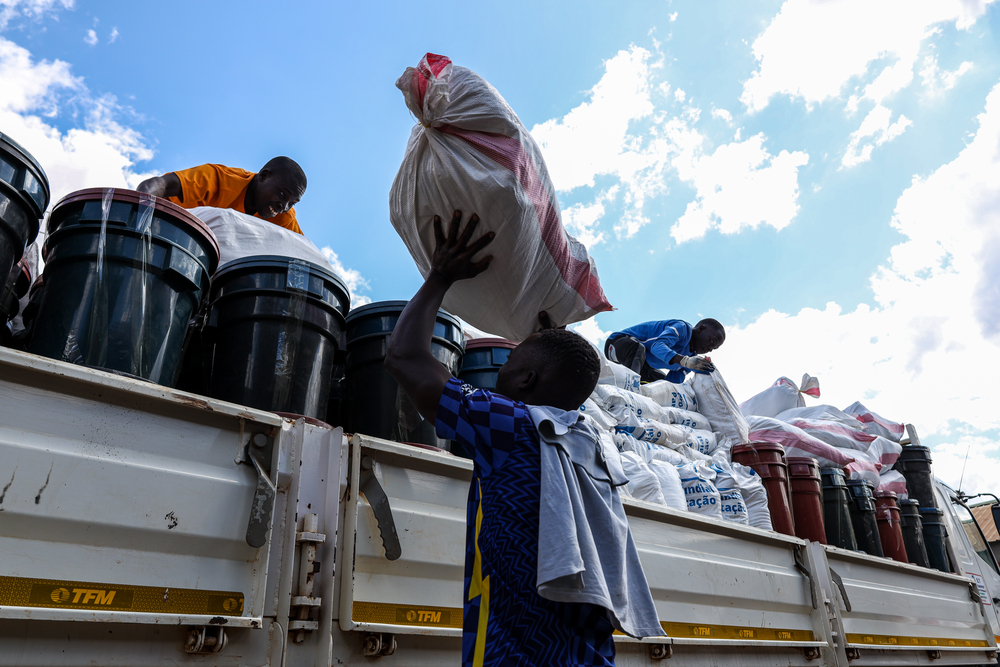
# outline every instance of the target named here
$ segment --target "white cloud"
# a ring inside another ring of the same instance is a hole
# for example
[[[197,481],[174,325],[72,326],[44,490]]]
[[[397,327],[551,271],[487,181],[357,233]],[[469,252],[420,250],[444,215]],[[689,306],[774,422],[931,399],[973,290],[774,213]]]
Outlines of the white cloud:
[[[117,27],[113,27],[108,39],[108,44],[113,43],[117,41],[120,36],[120,34]]]
[[[838,96],[851,79],[865,75],[872,63],[880,59],[891,60],[865,89],[864,96],[878,103],[912,82],[913,70],[923,41],[934,33],[935,26],[954,24],[959,29],[969,29],[994,0],[884,0],[880,2],[865,0],[787,0],[771,23],[754,42],[752,49],[759,66],[745,83],[741,100],[750,111],[761,111],[774,95],[784,95],[802,99],[808,107]]]
[[[857,130],[851,134],[849,143],[842,160],[842,167],[851,167],[869,160],[874,147],[883,145],[901,135],[913,123],[901,113],[895,123],[890,123],[892,111],[879,103],[870,111]]]
[[[957,445],[964,458],[964,443],[977,443],[1000,427],[1000,383],[1000,254],[1000,111],[1000,84],[988,96],[976,136],[955,159],[924,179],[917,177],[898,199],[891,224],[906,240],[892,248],[889,260],[872,275],[874,306],[861,305],[850,311],[832,302],[821,309],[807,308],[793,314],[770,311],[749,324],[729,329],[726,344],[713,355],[739,401],[764,389],[767,382],[782,375],[797,377],[806,371],[820,378],[823,394],[821,401],[843,407],[857,399],[888,418],[915,423],[921,435]],[[769,350],[764,359],[774,378],[762,378],[761,350]],[[798,270],[808,270],[808,255],[821,249],[803,248],[803,261]],[[841,260],[848,265],[853,261],[848,250]]]
[[[603,331],[598,324],[595,318],[593,317],[582,322],[568,326],[568,328],[586,339],[597,347],[599,351],[603,351],[604,341],[611,332]]]
[[[925,57],[920,71],[920,75],[924,85],[925,94],[930,97],[936,97],[953,88],[957,83],[958,79],[973,68],[973,62],[963,61],[955,71],[940,71],[938,64],[937,57],[932,54]]]
[[[628,142],[627,137],[630,121],[652,115],[653,106],[650,100],[649,71],[650,52],[637,46],[621,52],[605,63],[605,73],[590,93],[590,99],[572,110],[561,119],[553,119],[532,128],[531,133],[542,149],[552,181],[560,191],[569,191],[581,186],[594,186],[594,176],[619,172],[620,158]]]
[[[677,88],[674,95],[676,101],[681,103],[685,102],[686,98],[686,94],[683,89]]]
[[[562,210],[562,221],[567,231],[575,237],[589,249],[605,240],[604,233],[597,230],[597,225],[605,213],[605,203],[614,200],[619,190],[619,186],[615,185],[600,194],[592,204],[577,204]]]
[[[95,30],[90,28],[84,38],[84,42],[91,46],[95,46],[99,41]]]
[[[670,13],[669,18],[670,22],[675,22],[678,16],[678,12],[675,12],[671,14]]]
[[[369,288],[369,283],[361,274],[358,270],[345,267],[334,250],[329,247],[323,247],[321,251],[333,268],[335,273],[342,279],[348,288],[350,295],[352,308],[371,303],[372,299],[368,296],[357,293],[362,290],[367,291]]]
[[[9,23],[19,17],[36,20],[47,14],[56,12],[60,9],[71,9],[74,5],[74,0],[0,0],[0,30],[6,29]]]
[[[113,96],[94,97],[81,80],[73,75],[69,64],[62,61],[34,61],[27,50],[0,36],[0,87],[5,92],[0,98],[0,127],[34,156],[42,165],[48,176],[54,202],[67,193],[80,188],[100,186],[125,187],[137,185],[145,175],[136,172],[135,163],[151,159],[152,152],[139,132],[119,122],[120,109]],[[61,115],[64,107],[70,107],[80,122],[64,132],[54,127],[52,119]]]
[[[671,229],[671,236],[679,243],[702,237],[710,229],[715,228],[726,234],[736,233],[747,227],[756,228],[763,223],[779,230],[789,225],[798,211],[798,169],[809,162],[807,153],[782,151],[773,157],[764,146],[765,135],[758,134],[742,142],[735,142],[721,146],[711,155],[699,157],[679,170],[680,177],[695,187],[697,195]]]
[[[732,124],[733,119],[732,115],[728,110],[724,109],[712,108],[712,117],[723,120],[728,124]]]

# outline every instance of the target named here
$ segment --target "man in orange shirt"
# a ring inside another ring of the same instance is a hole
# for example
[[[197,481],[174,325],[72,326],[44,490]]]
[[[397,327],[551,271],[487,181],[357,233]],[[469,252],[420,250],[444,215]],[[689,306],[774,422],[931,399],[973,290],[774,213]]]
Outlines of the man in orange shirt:
[[[265,219],[284,228],[302,234],[293,207],[305,193],[307,182],[304,172],[296,162],[287,157],[274,157],[257,173],[216,164],[208,164],[151,178],[140,183],[136,190],[167,199],[185,208],[208,206],[231,209]]]

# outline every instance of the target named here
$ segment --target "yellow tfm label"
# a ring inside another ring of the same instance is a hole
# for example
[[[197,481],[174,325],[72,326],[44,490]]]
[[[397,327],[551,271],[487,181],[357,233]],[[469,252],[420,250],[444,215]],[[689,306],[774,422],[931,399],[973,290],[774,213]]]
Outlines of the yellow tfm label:
[[[88,582],[49,580],[0,576],[0,606],[9,606],[96,610],[203,615],[243,616],[244,594],[236,592],[108,584]]]

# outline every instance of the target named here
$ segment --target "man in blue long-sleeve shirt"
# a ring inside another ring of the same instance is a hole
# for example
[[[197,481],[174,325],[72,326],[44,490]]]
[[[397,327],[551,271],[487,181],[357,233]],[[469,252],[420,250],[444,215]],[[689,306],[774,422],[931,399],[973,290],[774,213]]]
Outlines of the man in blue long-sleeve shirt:
[[[725,328],[715,319],[703,319],[693,327],[687,322],[680,320],[652,321],[638,324],[618,332],[610,334],[605,345],[605,355],[612,361],[622,364],[640,374],[640,379],[646,383],[662,379],[681,384],[689,371],[710,372],[715,369],[711,362],[701,356],[719,348],[725,340]]]

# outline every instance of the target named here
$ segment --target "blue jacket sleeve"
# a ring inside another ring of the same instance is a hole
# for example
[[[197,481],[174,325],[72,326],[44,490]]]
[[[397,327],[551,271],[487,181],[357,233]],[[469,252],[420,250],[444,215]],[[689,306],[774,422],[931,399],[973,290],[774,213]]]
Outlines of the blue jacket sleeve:
[[[671,363],[672,358],[678,355],[685,356],[690,342],[690,334],[689,327],[678,324],[668,327],[658,336],[654,339],[645,342],[647,350],[647,363],[654,368],[668,370],[678,370],[682,368],[679,364]]]

